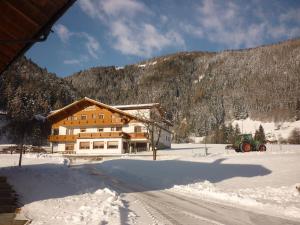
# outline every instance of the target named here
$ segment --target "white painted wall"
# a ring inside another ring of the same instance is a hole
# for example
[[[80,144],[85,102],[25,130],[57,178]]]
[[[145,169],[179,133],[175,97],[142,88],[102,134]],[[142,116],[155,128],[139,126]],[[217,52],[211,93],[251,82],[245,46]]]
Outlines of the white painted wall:
[[[58,148],[58,144],[56,143],[51,143],[53,147],[53,151],[54,153],[59,151]]]
[[[171,141],[172,137],[171,133],[166,131],[167,130],[161,129],[161,133],[160,135],[158,147],[161,148],[167,148],[171,147]],[[156,141],[158,137],[158,131],[154,132],[154,141]]]
[[[65,150],[65,143],[58,143],[57,146],[57,152],[64,152]]]
[[[66,135],[66,127],[60,126],[59,127],[59,135]]]
[[[134,133],[134,127],[137,126],[141,126],[142,128],[142,132],[147,132],[147,130],[144,124],[139,122],[134,122],[136,123],[130,123],[124,126],[123,125],[122,131],[128,133]]]

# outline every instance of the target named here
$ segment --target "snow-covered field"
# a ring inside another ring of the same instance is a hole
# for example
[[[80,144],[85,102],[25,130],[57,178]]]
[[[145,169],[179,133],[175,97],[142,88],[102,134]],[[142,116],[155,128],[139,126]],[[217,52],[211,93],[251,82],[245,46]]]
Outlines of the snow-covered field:
[[[32,224],[132,224],[141,224],[145,215],[130,209],[131,202],[127,202],[123,199],[123,195],[120,191],[114,190],[114,186],[107,182],[107,176],[116,186],[122,180],[134,185],[138,184],[142,186],[144,191],[167,191],[171,193],[181,194],[196,199],[202,199],[232,205],[239,208],[245,208],[249,210],[287,218],[300,221],[300,194],[296,187],[300,182],[300,146],[294,145],[268,145],[268,152],[237,153],[225,150],[223,145],[208,145],[208,155],[204,156],[204,145],[198,144],[173,144],[171,150],[158,151],[158,161],[152,161],[148,153],[132,156],[128,155],[118,159],[111,159],[100,162],[93,162],[81,161],[71,165],[64,159],[59,156],[25,154],[22,168],[17,167],[18,155],[0,155],[0,175],[6,175],[17,191],[21,196],[21,201],[24,205],[22,212],[28,217],[33,220]]]
[[[255,131],[258,130],[260,125],[262,125],[264,129],[266,136],[268,140],[280,140],[280,138],[282,138],[287,139],[290,135],[293,130],[300,127],[300,120],[291,122],[286,122],[288,121],[282,122],[265,122],[253,120],[250,118],[248,118],[244,120],[235,120],[231,122],[234,127],[237,123],[238,124],[243,134],[244,133],[250,133],[255,134]]]

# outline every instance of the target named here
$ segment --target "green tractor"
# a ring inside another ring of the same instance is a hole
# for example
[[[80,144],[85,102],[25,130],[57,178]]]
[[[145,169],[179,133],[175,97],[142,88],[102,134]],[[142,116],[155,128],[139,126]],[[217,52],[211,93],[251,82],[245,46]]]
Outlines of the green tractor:
[[[240,134],[233,145],[233,149],[234,148],[236,152],[243,152],[260,151],[266,151],[266,147],[265,144],[253,139],[253,138],[252,134]]]

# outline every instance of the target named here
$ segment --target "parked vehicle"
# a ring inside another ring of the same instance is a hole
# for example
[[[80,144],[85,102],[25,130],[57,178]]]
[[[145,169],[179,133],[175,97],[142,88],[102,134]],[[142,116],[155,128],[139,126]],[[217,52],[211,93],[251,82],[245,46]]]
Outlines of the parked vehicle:
[[[236,152],[243,152],[260,151],[265,151],[267,150],[265,144],[253,139],[253,138],[252,134],[240,134],[233,145],[233,149],[234,148]]]

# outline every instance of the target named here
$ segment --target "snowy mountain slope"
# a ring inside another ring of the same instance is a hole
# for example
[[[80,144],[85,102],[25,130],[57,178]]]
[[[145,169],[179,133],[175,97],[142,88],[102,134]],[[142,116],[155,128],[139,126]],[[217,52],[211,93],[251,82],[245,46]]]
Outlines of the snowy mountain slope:
[[[300,38],[272,45],[243,50],[216,52],[184,52],[158,57],[133,65],[128,65],[121,69],[114,67],[96,67],[76,73],[66,78],[82,95],[97,99],[109,104],[130,104],[158,102],[168,111],[168,115],[174,122],[175,140],[184,141],[192,133],[203,137],[205,124],[210,131],[227,121],[249,117],[254,120],[265,121],[289,121],[300,118],[300,68]]]
[[[256,130],[258,130],[259,126],[262,125],[264,129],[266,136],[267,140],[271,140],[270,141],[274,140],[287,139],[295,128],[300,128],[300,120],[291,122],[264,122],[256,120],[252,120],[248,118],[244,120],[235,120],[231,122],[234,127],[237,123],[238,124],[240,128],[242,133],[251,133],[254,135]]]

